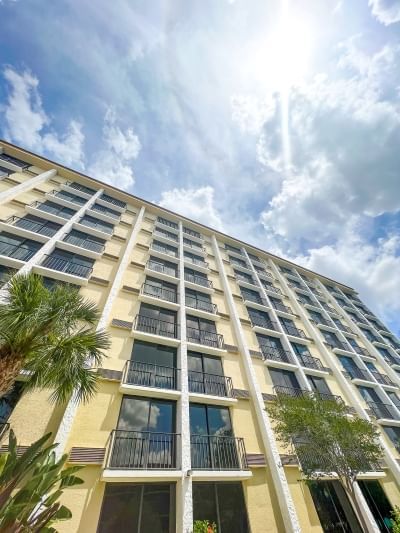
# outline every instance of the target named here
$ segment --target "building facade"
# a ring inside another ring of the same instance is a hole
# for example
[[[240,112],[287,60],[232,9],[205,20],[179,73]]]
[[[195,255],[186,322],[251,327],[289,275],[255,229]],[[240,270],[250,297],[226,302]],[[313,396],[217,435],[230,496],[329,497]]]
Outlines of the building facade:
[[[74,518],[57,526],[60,532],[101,533],[120,531],[167,533],[192,531],[194,520],[215,521],[218,533],[361,531],[348,501],[334,478],[305,485],[294,450],[281,448],[264,406],[279,393],[310,394],[345,402],[353,412],[378,424],[385,455],[381,470],[360,476],[358,494],[372,531],[388,531],[389,510],[400,503],[400,342],[369,309],[351,288],[289,262],[5,142],[0,142],[0,275],[3,285],[10,274],[33,271],[42,275],[49,287],[59,281],[78,286],[82,295],[95,302],[102,312],[98,327],[108,329],[112,344],[99,374],[98,394],[87,404],[55,406],[48,401],[49,391],[22,392],[19,381],[12,392],[0,401],[0,428],[3,447],[11,426],[22,449],[50,430],[60,453],[68,452],[70,464],[81,464],[84,484],[67,490],[62,499],[71,510]]]

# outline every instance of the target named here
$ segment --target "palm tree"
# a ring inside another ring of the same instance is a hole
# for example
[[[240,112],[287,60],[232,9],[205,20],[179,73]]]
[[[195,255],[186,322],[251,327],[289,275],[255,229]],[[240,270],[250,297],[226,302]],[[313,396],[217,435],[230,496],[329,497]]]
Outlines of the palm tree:
[[[94,303],[84,299],[79,293],[77,288],[60,283],[50,290],[44,286],[42,277],[33,273],[25,275],[16,275],[8,282],[6,294],[0,304],[0,398],[11,390],[21,370],[25,372],[27,378],[24,388],[48,388],[53,389],[50,399],[59,403],[66,402],[75,390],[78,401],[88,401],[96,391],[97,377],[94,367],[99,366],[104,356],[103,350],[109,347],[108,335],[103,331],[96,331],[95,326],[99,317],[99,313]]]

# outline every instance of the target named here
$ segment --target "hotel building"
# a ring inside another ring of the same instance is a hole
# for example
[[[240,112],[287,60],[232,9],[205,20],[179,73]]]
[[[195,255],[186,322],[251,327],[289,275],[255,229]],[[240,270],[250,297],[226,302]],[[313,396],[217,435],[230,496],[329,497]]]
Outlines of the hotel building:
[[[304,482],[295,450],[283,448],[277,440],[264,406],[279,394],[313,394],[318,402],[327,398],[346,403],[350,411],[378,425],[384,456],[380,470],[365,473],[358,479],[358,495],[372,532],[386,531],[391,508],[400,504],[400,343],[351,288],[243,242],[8,143],[0,141],[0,278],[2,285],[10,274],[33,271],[41,274],[50,288],[56,282],[71,283],[100,308],[101,316],[98,327],[108,330],[112,344],[99,374],[98,393],[88,404],[55,406],[49,402],[49,391],[22,392],[22,380],[0,403],[0,430],[2,447],[6,446],[8,429],[13,428],[21,451],[48,431],[59,445],[58,453],[69,453],[69,463],[84,466],[79,474],[85,483],[65,491],[63,502],[72,510],[73,519],[56,525],[59,532],[100,533],[130,531],[138,533],[190,533],[196,520],[216,522],[218,533],[314,532],[361,532],[353,511],[337,480],[327,478],[309,486]]]

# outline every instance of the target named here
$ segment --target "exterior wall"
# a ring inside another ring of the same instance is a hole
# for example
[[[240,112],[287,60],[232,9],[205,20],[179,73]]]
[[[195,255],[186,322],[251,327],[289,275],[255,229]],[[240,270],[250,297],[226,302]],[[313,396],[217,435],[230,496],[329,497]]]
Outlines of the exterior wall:
[[[229,408],[235,437],[243,438],[248,456],[261,457],[261,464],[251,464],[247,471],[234,473],[233,478],[242,483],[252,533],[299,531],[321,532],[322,528],[309,491],[297,466],[283,467],[276,458],[294,454],[276,441],[265,412],[266,395],[276,394],[269,369],[274,368],[288,369],[284,364],[273,364],[263,355],[240,289],[243,285],[236,279],[235,269],[253,275],[253,288],[266,303],[264,311],[278,324],[280,317],[290,318],[296,328],[305,332],[306,340],[289,337],[279,325],[276,333],[293,361],[290,368],[298,379],[301,389],[310,391],[308,376],[324,377],[333,395],[339,396],[362,416],[372,418],[367,405],[352,382],[343,376],[337,354],[323,343],[323,327],[309,321],[309,310],[301,301],[302,293],[317,299],[313,302],[327,320],[339,315],[342,323],[360,346],[372,356],[378,372],[393,379],[394,387],[382,385],[372,375],[370,385],[394,413],[394,426],[400,426],[400,413],[387,395],[392,390],[400,393],[400,378],[378,350],[379,346],[386,347],[393,358],[400,357],[400,343],[392,346],[370,322],[374,317],[367,312],[360,316],[373,330],[379,341],[370,343],[348,312],[360,313],[354,306],[356,293],[351,289],[230,238],[67,169],[0,142],[7,153],[26,160],[32,166],[0,180],[0,192],[8,195],[1,207],[3,222],[12,216],[22,217],[33,202],[46,200],[46,193],[66,187],[66,181],[74,181],[128,203],[115,227],[113,236],[106,241],[104,251],[95,261],[92,272],[87,280],[65,280],[79,283],[82,295],[96,303],[102,313],[102,322],[110,334],[111,346],[103,365],[103,372],[122,371],[131,354],[137,336],[133,324],[141,306],[140,289],[148,276],[157,277],[157,273],[146,272],[145,267],[152,252],[153,232],[156,227],[168,228],[157,222],[158,215],[196,230],[203,235],[204,259],[209,265],[207,276],[212,283],[211,302],[217,306],[216,331],[223,336],[224,345],[214,355],[221,357],[224,375],[232,379],[235,399],[229,398]],[[116,428],[122,399],[119,374],[109,378],[101,377],[97,394],[88,404],[71,411],[65,406],[55,406],[48,401],[49,391],[37,391],[24,394],[9,419],[20,445],[26,446],[50,430],[54,435],[65,425],[65,451],[70,452],[72,448],[101,449],[108,447],[111,432]],[[80,472],[85,484],[65,491],[63,501],[74,513],[71,521],[57,525],[61,532],[95,533],[105,486],[103,465],[89,465]],[[188,438],[178,452],[184,466],[177,479],[177,531],[189,533],[192,513],[189,446]],[[392,505],[400,505],[400,469],[397,465],[400,455],[387,436],[383,434],[386,453],[385,477],[380,481]],[[290,342],[306,343],[310,356],[318,359],[325,370],[316,370],[302,366],[292,349]],[[282,304],[292,309],[290,316],[272,307],[269,300],[270,293],[263,288],[261,279],[269,280],[282,294]],[[179,327],[184,325],[186,315],[197,313],[184,305],[185,279],[178,274]],[[186,428],[188,414],[187,403],[190,396],[185,390],[177,401],[179,427]],[[248,265],[245,270],[232,264],[230,257],[239,256],[225,249],[225,243],[237,247]],[[178,359],[185,364],[187,339],[184,326],[180,331]],[[347,346],[345,353],[352,357],[363,370],[366,359]],[[257,261],[250,260],[249,252],[256,255],[263,261],[266,278],[256,272]],[[174,244],[180,250],[179,269],[182,275],[185,267],[197,269],[182,258],[183,245]],[[340,306],[328,288],[333,285],[347,304]],[[327,330],[334,332],[342,343],[347,342],[343,332],[334,326]],[[42,260],[39,252],[29,263],[29,268],[36,268]],[[224,473],[210,472],[214,481],[225,479]],[[51,251],[59,245],[59,239],[53,237],[49,245]],[[9,258],[0,254],[0,265],[9,265]],[[148,341],[163,344],[167,340],[156,336]],[[131,472],[127,478],[132,483],[141,477]],[[318,301],[331,305],[332,311],[325,311]],[[299,290],[292,286],[295,278],[303,286]],[[196,351],[207,352],[208,348],[198,345]],[[281,267],[292,269],[293,275],[287,274]],[[49,171],[46,178],[39,182],[38,177]],[[204,397],[204,403],[220,401]],[[50,271],[48,276],[56,278],[60,275]],[[179,239],[190,236],[179,231]],[[372,519],[369,531],[376,531]],[[116,273],[123,268],[121,281]],[[10,226],[0,231],[14,232]],[[69,416],[72,424],[64,424]],[[311,289],[305,282],[313,284]]]

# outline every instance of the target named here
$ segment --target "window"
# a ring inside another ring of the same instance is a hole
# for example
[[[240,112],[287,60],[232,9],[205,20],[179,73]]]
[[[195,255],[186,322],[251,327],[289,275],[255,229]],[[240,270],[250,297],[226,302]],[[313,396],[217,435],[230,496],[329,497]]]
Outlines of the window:
[[[160,216],[158,216],[157,219],[157,221],[165,225],[175,229],[179,229],[177,228],[179,227],[177,223],[170,221]]]
[[[257,309],[251,308],[247,308],[248,313],[253,327],[256,326],[271,329],[276,329],[274,324],[271,320],[268,313]]]
[[[64,237],[63,241],[71,244],[75,246],[82,247],[89,250],[99,253],[103,252],[106,240],[93,236],[91,236],[83,232],[73,229]]]
[[[174,257],[178,257],[178,249],[175,247],[171,245],[163,243],[160,241],[154,240],[151,247],[156,251],[170,255]]]
[[[290,363],[293,363],[289,354],[283,347],[281,342],[279,338],[260,334],[256,334],[257,339],[263,356],[265,359],[278,361]]]
[[[380,531],[388,533],[392,530],[392,513],[393,509],[381,485],[378,480],[359,480],[358,484],[379,527]]]
[[[164,280],[157,279],[152,277],[146,277],[146,279],[142,289],[143,294],[171,302],[176,303],[177,301],[177,286]]]
[[[278,387],[285,391],[288,389],[300,389],[300,385],[294,372],[272,368],[268,368],[274,387]]]
[[[153,256],[151,256],[146,266],[151,270],[163,273],[175,277],[177,277],[178,272],[178,268],[176,264]]]
[[[25,162],[18,158],[9,155],[1,152],[0,156],[0,160],[13,164],[21,168],[22,169],[24,169],[30,166],[30,164]]]
[[[225,244],[225,249],[229,251],[234,252],[240,255],[242,255],[242,253],[240,249],[231,245],[227,244]]]
[[[192,240],[185,237],[183,237],[183,244],[189,247],[194,248],[200,250],[202,250],[202,245]]]
[[[291,335],[299,337],[303,337],[304,336],[304,332],[303,332],[296,327],[293,321],[293,320],[286,318],[282,317],[278,317],[284,331],[289,335]]]
[[[230,390],[228,386],[228,381],[225,379],[221,359],[215,356],[193,352],[188,352],[189,389],[190,392],[201,394],[207,394],[215,396],[221,396],[225,397],[230,395]]]
[[[249,258],[253,261],[255,261],[262,262],[260,258],[258,256],[251,253],[247,252]]]
[[[163,483],[159,484],[151,483],[142,484],[130,483],[112,483],[106,485],[97,533],[114,533],[118,531],[128,531],[132,533],[175,533],[175,483]]]
[[[98,212],[115,219],[119,219],[121,215],[120,212],[114,210],[108,207],[103,206],[96,203],[91,207],[92,211]]]
[[[392,443],[393,443],[397,450],[400,450],[400,427],[383,426],[383,428],[388,437]]]
[[[187,333],[188,341],[191,342],[207,345],[218,348],[222,348],[222,343],[219,337],[216,332],[216,327],[215,322],[201,318],[190,315],[187,315]]]
[[[116,199],[104,193],[103,193],[101,197],[101,200],[106,201],[117,206],[121,208],[126,208],[126,203],[118,199]]]
[[[108,234],[112,234],[114,229],[114,225],[91,216],[87,215],[86,215],[78,222],[81,224],[98,230]]]
[[[327,331],[322,331],[322,333],[325,339],[325,342],[332,348],[340,348],[341,344],[337,337],[334,333]]]
[[[68,219],[72,217],[76,212],[75,210],[60,205],[50,201],[46,201],[37,205],[38,209],[63,218]]]
[[[163,228],[158,227],[155,229],[155,233],[171,240],[178,242],[178,237],[176,234],[169,231]]]
[[[184,251],[184,259],[187,260],[192,263],[195,264],[203,266],[207,266],[207,264],[202,257],[187,251]]]
[[[0,255],[5,256],[23,261],[27,261],[41,248],[42,244],[38,242],[15,235],[9,233],[3,232],[0,235]]]
[[[1,286],[8,281],[9,278],[17,272],[16,270],[3,265],[0,265],[0,286]]]
[[[126,376],[126,382],[132,384],[144,386],[176,390],[178,385],[177,380],[176,357],[176,349],[168,346],[154,344],[136,340],[134,343],[130,360],[128,364],[128,368]]]
[[[232,264],[245,268],[247,268],[247,264],[246,261],[240,259],[232,256],[229,256],[229,259]]]
[[[201,239],[201,234],[198,232],[189,228],[185,227],[183,227],[183,232],[196,238]]]
[[[74,194],[66,191],[54,191],[54,195],[59,198],[68,201],[81,205],[83,205],[86,203],[86,199],[85,199]]]
[[[140,307],[140,311],[136,318],[136,327],[138,330],[153,334],[176,338],[177,336],[177,316],[176,312],[168,309],[153,306],[148,304],[142,303]]]
[[[76,182],[67,182],[67,184],[68,186],[81,191],[89,195],[91,195],[95,194],[96,191],[93,189],[83,185]]]
[[[208,520],[216,524],[218,533],[249,533],[249,528],[246,507],[241,483],[237,482],[224,483],[224,482],[211,483],[207,482],[193,482],[193,520]]]
[[[0,437],[4,427],[16,406],[22,395],[23,389],[23,383],[19,381],[16,381],[13,386],[11,390],[0,398]]]
[[[212,282],[209,281],[206,274],[201,272],[196,271],[190,268],[185,267],[184,272],[185,280],[192,283],[200,285],[206,287],[212,287]]]
[[[185,288],[185,298],[186,306],[197,309],[212,313],[215,313],[216,310],[214,304],[212,304],[210,295],[199,292],[189,288]]]
[[[360,386],[357,387],[361,395],[365,402],[370,403],[381,403],[380,397],[378,395],[375,390],[370,387]]]
[[[82,277],[88,278],[93,270],[94,259],[69,252],[56,248],[51,254],[46,257],[42,264],[44,267]]]
[[[324,378],[309,375],[308,374],[307,379],[313,391],[321,394],[322,395],[331,395],[331,392]]]
[[[262,299],[259,294],[259,293],[253,290],[247,288],[241,287],[240,286],[240,291],[243,298],[243,300],[248,301],[259,303],[261,304],[262,303]]]
[[[37,233],[50,237],[54,235],[62,226],[58,224],[51,221],[47,221],[43,219],[27,213],[24,217],[16,219],[15,226]]]
[[[386,393],[389,397],[390,399],[397,408],[400,409],[400,399],[396,393],[391,391],[386,391]]]
[[[14,172],[14,171],[11,170],[4,167],[0,166],[0,178],[3,178],[8,176]]]
[[[254,285],[254,281],[252,276],[249,274],[238,271],[234,269],[234,272],[235,276],[238,280],[246,282],[250,284]]]

